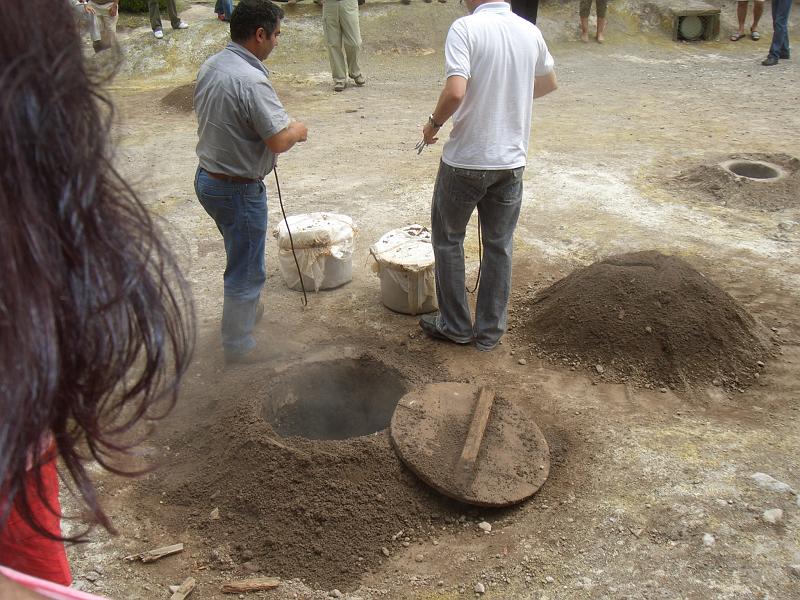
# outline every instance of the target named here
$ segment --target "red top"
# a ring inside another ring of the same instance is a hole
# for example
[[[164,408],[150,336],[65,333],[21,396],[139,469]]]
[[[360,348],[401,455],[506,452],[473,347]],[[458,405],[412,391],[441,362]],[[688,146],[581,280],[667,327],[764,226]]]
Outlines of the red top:
[[[66,586],[71,585],[72,579],[63,542],[56,541],[45,538],[32,529],[22,518],[14,507],[4,528],[0,531],[0,564],[35,577]],[[39,497],[35,479],[30,472],[27,478],[26,490],[33,514],[41,525],[55,536],[61,535],[60,521],[59,484],[55,458],[41,467],[42,489],[46,503]],[[49,505],[57,514],[48,509]]]

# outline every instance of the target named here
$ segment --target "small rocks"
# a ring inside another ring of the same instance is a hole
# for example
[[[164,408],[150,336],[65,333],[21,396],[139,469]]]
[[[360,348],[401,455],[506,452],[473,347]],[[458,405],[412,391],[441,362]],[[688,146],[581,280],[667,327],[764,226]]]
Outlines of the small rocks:
[[[555,579],[551,576],[546,576],[544,579],[545,582],[551,584],[555,582]]]
[[[343,593],[339,590],[338,589],[334,589],[328,594],[332,597],[337,598],[341,598],[343,597]]]
[[[249,573],[258,573],[261,569],[260,565],[254,561],[247,561],[241,565],[243,569]]]
[[[714,378],[712,381],[712,385],[716,387],[721,387],[723,384],[722,380],[718,378]]]
[[[779,492],[791,492],[792,490],[791,486],[774,478],[766,473],[758,472],[752,475],[751,477],[759,487],[772,491]]]
[[[91,571],[87,572],[84,576],[85,579],[93,583],[100,579],[100,574],[95,571]]]
[[[382,547],[381,550],[381,554],[382,552],[383,556],[388,557],[390,556],[390,552],[387,547]]]
[[[415,562],[420,563],[424,561],[424,555],[420,554],[417,554],[415,557]]]
[[[523,358],[521,358],[518,360],[518,364],[521,365],[525,365],[527,364],[527,360]]]
[[[605,369],[602,364],[597,364],[596,366],[595,364],[595,369],[598,374],[603,374],[605,370]]]
[[[210,553],[210,559],[211,567],[217,570],[223,571],[226,570],[230,570],[234,568],[235,564],[229,553],[225,547],[217,547],[219,548],[212,549]]]
[[[492,531],[492,527],[491,524],[485,521],[483,521],[478,524],[478,528],[480,529],[486,533],[490,533]]]
[[[776,508],[774,509],[769,509],[765,511],[762,516],[763,520],[768,523],[772,524],[776,524],[783,520],[783,510]]]
[[[219,520],[220,518],[220,513],[218,508],[214,508],[210,513],[209,516],[210,520]]]
[[[659,392],[662,393],[667,393],[668,391],[669,390],[665,387],[661,387],[660,389],[659,387]]]
[[[789,567],[790,571],[795,577],[800,578],[800,564],[794,564]]]
[[[474,588],[474,592],[477,594],[481,595],[485,593],[485,588],[484,584],[479,582],[475,584]]]
[[[704,546],[709,547],[713,546],[716,542],[715,538],[712,534],[708,533],[704,533],[702,540]]]

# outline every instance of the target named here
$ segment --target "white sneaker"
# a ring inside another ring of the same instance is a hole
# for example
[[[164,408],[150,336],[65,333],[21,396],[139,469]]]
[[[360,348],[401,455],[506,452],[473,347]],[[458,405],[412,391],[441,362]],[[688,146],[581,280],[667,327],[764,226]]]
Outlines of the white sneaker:
[[[160,29],[153,31],[153,34],[156,39],[162,39],[164,36],[164,34],[162,30]]]
[[[188,23],[181,21],[177,27],[175,29],[181,30],[188,29],[189,27]]]

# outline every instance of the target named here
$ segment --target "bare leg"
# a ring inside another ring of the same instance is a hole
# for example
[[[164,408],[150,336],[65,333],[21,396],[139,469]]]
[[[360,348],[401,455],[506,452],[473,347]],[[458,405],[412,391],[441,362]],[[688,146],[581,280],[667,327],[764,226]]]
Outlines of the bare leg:
[[[746,0],[737,2],[738,33],[744,35],[745,28],[745,24],[747,13],[748,3]],[[754,4],[759,4],[761,3],[754,2]],[[755,13],[754,15],[754,21],[755,19]],[[763,9],[763,6],[760,7]]]
[[[588,42],[588,21],[589,21],[588,17],[580,17],[581,39],[582,42]]]
[[[607,22],[607,18],[601,17],[597,17],[597,28],[596,39],[598,43],[604,43],[604,32]]]
[[[751,27],[751,31],[758,31],[758,25],[761,17],[763,13],[764,2],[755,1],[753,11],[753,23]]]

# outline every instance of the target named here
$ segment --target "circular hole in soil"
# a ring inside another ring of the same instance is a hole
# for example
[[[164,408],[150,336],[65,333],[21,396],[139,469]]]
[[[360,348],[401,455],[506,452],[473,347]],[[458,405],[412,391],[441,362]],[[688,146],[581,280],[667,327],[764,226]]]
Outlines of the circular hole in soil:
[[[403,379],[397,371],[376,360],[363,359],[344,359],[299,365],[287,371],[269,388],[268,397],[264,400],[262,415],[282,437],[297,437],[321,440],[340,440],[372,434],[389,426],[396,405],[407,390]]]
[[[733,160],[722,163],[723,168],[738,176],[754,180],[763,181],[775,180],[782,176],[782,172],[780,168],[765,162],[744,160]]]

